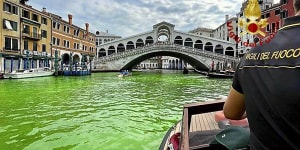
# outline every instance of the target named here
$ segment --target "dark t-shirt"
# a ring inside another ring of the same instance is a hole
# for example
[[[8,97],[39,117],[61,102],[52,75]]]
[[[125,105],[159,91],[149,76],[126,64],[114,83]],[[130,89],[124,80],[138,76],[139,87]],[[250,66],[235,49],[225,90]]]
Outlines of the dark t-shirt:
[[[285,20],[285,24],[271,41],[266,44],[266,40],[262,45],[258,44],[258,46],[249,51],[242,59],[236,71],[232,87],[239,92],[244,94],[246,106],[247,115],[251,131],[251,149],[300,149],[300,16],[298,17],[292,17]]]

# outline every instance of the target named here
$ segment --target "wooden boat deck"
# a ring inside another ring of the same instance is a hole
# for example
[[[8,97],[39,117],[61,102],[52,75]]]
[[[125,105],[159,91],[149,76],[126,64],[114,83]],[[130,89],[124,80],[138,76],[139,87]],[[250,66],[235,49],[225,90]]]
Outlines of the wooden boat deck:
[[[214,118],[214,116],[215,112],[207,112],[209,113],[205,113],[192,115],[191,120],[191,124],[189,132],[201,131],[205,131],[219,129],[218,125]],[[181,131],[182,127],[182,123],[180,122],[178,122],[174,127],[175,130],[171,131],[171,133],[169,135],[168,140],[174,134]],[[164,149],[167,149],[167,146],[169,145],[166,144]],[[170,141],[166,142],[169,143],[169,142]]]
[[[192,115],[191,122],[190,132],[199,131],[203,131],[219,129],[218,125],[214,118],[214,113],[216,112],[210,112],[208,113],[199,114],[195,115]]]

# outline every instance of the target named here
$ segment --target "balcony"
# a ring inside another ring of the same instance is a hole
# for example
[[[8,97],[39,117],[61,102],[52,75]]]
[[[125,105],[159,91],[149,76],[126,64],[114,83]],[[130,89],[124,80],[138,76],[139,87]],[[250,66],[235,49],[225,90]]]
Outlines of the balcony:
[[[25,38],[35,40],[41,40],[41,34],[36,33],[32,32],[27,33],[29,32],[23,32],[22,34],[23,38]]]
[[[8,52],[17,53],[21,50],[13,48],[3,47],[4,52]]]

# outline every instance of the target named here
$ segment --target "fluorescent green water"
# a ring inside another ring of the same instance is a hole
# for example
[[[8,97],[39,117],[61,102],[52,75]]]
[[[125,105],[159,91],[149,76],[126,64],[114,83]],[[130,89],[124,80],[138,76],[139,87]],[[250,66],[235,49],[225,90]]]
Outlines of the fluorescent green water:
[[[189,74],[185,75],[180,72],[166,71],[158,71],[153,73],[145,72],[134,72],[132,76],[122,78],[118,78],[116,73],[95,73],[90,76],[74,77],[49,77],[13,80],[0,80],[0,149],[7,150],[19,149],[34,150],[66,149],[83,150],[115,150],[119,149],[128,150],[157,150],[165,133],[177,120],[181,119],[183,103],[202,101],[215,98],[220,95],[226,95],[231,84],[231,79],[209,79],[197,74]]]

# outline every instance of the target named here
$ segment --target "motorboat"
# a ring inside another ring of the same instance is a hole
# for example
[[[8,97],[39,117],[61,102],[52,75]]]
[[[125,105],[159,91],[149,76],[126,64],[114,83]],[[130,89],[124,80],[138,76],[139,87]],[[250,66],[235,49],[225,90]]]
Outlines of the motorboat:
[[[245,130],[249,133],[249,127],[247,118],[242,120],[232,120],[225,118],[222,110],[226,97],[220,97],[222,98],[210,101],[202,102],[198,102],[184,105],[183,113],[182,118],[173,125],[169,129],[164,136],[160,145],[159,150],[194,150],[198,149],[209,150],[213,150],[217,149],[220,150],[227,149],[222,145],[214,143],[217,135],[219,135],[228,129],[236,128]],[[237,139],[231,139],[234,141],[239,142]]]
[[[54,74],[54,70],[53,72],[50,68],[46,67],[44,68],[35,68],[23,70],[19,70],[13,71],[10,73],[8,73],[4,74],[4,79],[13,79],[30,78],[37,77],[50,76]]]

